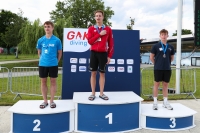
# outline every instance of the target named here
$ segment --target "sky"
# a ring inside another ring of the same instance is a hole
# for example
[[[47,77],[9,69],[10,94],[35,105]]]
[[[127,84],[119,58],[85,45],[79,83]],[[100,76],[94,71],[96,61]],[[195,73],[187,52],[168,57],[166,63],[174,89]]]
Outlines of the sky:
[[[106,7],[111,7],[115,14],[111,18],[109,21],[112,22],[112,29],[126,29],[126,25],[130,23],[130,17],[135,19],[135,24],[133,27],[134,30],[140,30],[140,38],[147,39],[159,38],[159,31],[164,28],[168,30],[171,37],[177,28],[178,6],[178,0],[103,0]],[[49,12],[56,9],[55,7],[57,0],[0,0],[0,9],[9,10],[14,13],[18,13],[20,8],[24,12],[23,16],[28,18],[32,22],[39,18],[43,24],[46,20],[50,20]],[[183,0],[182,29],[188,29],[194,32],[194,17],[193,0]]]

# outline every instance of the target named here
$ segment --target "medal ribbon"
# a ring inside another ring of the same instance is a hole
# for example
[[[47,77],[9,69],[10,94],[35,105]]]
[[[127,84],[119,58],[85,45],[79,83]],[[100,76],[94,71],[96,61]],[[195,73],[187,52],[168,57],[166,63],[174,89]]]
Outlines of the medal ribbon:
[[[164,49],[164,44],[161,42],[162,47],[164,55],[165,55],[168,45],[167,43],[165,48]]]
[[[99,30],[97,25],[95,25],[96,29],[98,32],[99,34],[100,32],[100,30]],[[102,30],[104,30],[104,25],[102,25]]]

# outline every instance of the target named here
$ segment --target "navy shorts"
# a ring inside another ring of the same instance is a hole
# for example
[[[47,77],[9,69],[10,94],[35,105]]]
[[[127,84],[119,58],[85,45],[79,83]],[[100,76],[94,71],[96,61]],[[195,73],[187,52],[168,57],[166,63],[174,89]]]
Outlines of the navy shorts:
[[[89,67],[90,71],[95,71],[99,70],[99,72],[104,73],[105,73],[106,69],[107,57],[107,52],[99,52],[91,51],[90,60],[90,65]]]
[[[54,66],[50,67],[39,66],[39,77],[42,78],[48,78],[46,77],[57,78],[58,76],[58,66]]]
[[[171,70],[154,70],[154,81],[158,82],[163,81],[167,83],[169,83],[171,76],[171,72],[172,74]]]

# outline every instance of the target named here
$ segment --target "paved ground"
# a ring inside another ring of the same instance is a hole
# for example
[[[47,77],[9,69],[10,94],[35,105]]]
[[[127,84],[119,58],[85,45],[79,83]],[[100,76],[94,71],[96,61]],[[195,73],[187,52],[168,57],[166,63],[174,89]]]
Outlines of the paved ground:
[[[199,133],[200,131],[200,100],[196,101],[197,100],[174,100],[169,102],[174,103],[180,103],[198,112],[199,113],[195,114],[195,123],[196,127],[193,128],[188,130],[182,131],[178,131],[175,133]],[[6,111],[11,107],[9,106],[0,106],[0,133],[9,133],[11,124],[11,116],[10,112]],[[156,131],[150,130],[142,129],[137,131],[131,132],[128,133],[163,133],[161,132],[163,131]],[[145,103],[149,103],[150,105],[150,102],[142,102]],[[171,133],[169,132],[163,132],[164,133]],[[160,100],[159,103],[162,103]]]

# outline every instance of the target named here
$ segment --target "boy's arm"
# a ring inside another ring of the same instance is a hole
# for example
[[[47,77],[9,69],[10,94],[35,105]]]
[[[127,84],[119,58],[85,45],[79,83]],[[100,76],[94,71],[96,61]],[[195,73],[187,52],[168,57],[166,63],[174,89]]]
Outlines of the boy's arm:
[[[87,39],[88,39],[88,43],[91,45],[93,45],[101,35],[100,34],[96,34],[94,37],[92,33],[94,32],[92,31],[93,29],[91,26],[88,30]]]
[[[150,54],[150,59],[153,64],[155,63],[155,58],[154,60],[155,54],[151,53]]]
[[[108,57],[111,58],[112,58],[114,51],[114,44],[112,31],[109,27],[109,29],[110,29],[108,37]]]

